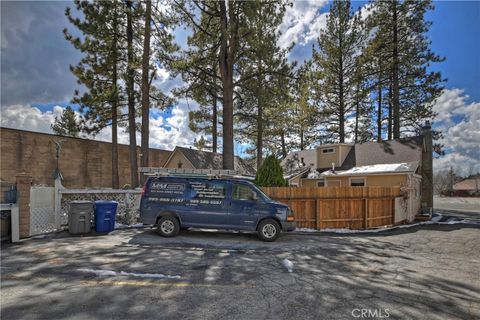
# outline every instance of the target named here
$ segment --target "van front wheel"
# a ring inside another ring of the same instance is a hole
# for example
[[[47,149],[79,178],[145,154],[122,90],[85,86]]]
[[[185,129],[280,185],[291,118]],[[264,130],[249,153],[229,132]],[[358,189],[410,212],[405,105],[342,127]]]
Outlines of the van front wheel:
[[[270,219],[266,219],[268,220],[263,220],[259,225],[257,230],[259,238],[264,241],[269,242],[273,241],[277,239],[281,231],[279,224],[274,220]]]
[[[166,216],[159,219],[157,225],[157,231],[161,236],[168,237],[173,237],[177,235],[179,233],[180,227],[179,221],[174,217],[170,216]]]

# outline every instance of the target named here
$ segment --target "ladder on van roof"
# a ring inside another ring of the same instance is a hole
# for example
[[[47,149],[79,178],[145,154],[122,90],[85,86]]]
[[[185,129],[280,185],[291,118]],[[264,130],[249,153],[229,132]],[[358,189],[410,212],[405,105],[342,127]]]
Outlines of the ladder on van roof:
[[[206,169],[194,169],[172,168],[148,167],[140,167],[138,172],[151,176],[179,176],[186,177],[184,176],[193,177],[221,178],[232,178],[247,179],[252,180],[255,178],[251,176],[244,176],[240,174],[234,170]]]

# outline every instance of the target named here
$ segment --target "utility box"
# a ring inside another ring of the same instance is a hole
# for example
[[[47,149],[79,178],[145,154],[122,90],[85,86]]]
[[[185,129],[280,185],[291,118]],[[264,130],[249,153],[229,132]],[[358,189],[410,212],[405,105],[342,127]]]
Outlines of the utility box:
[[[89,233],[91,229],[91,223],[92,215],[94,211],[93,202],[89,201],[72,201],[70,203],[68,215],[68,222],[69,232],[72,234],[80,234]]]

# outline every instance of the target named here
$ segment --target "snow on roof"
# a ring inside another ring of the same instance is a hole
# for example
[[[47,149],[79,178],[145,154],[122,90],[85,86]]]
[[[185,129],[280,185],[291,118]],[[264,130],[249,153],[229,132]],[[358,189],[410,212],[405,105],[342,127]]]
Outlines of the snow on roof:
[[[321,174],[321,176],[341,176],[360,175],[367,174],[390,173],[415,172],[418,166],[418,162],[409,162],[407,163],[383,164],[370,165],[354,167],[348,170],[332,172],[331,170],[326,171]]]

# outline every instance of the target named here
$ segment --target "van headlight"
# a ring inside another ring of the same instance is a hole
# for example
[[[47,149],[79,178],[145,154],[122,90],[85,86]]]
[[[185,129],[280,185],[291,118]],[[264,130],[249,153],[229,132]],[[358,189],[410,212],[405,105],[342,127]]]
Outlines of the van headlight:
[[[288,211],[288,209],[284,208],[277,208],[276,213],[282,215],[286,215]]]

